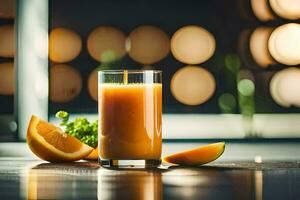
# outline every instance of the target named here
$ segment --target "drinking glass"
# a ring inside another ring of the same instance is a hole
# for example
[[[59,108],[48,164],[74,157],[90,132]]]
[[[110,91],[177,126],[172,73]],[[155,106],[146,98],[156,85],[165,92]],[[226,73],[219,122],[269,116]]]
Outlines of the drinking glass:
[[[98,135],[99,141],[99,159],[102,166],[109,167],[148,167],[160,165],[161,150],[162,146],[162,72],[158,70],[105,70],[98,72],[98,97],[99,119],[99,131]]]

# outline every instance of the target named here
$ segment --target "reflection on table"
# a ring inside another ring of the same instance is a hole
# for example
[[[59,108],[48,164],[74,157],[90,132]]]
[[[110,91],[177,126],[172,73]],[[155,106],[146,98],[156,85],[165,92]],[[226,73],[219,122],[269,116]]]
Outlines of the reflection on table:
[[[61,164],[42,163],[31,167],[23,168],[16,170],[15,175],[19,177],[19,193],[13,187],[11,180],[8,175],[1,177],[0,181],[1,189],[2,197],[7,197],[34,199],[102,199],[150,199],[154,200],[167,199],[252,199],[260,200],[263,199],[279,199],[288,196],[298,200],[300,193],[297,188],[300,186],[296,178],[300,176],[300,164],[296,162],[281,163],[277,162],[265,163],[246,162],[232,163],[228,162],[224,163],[214,163],[208,166],[193,167],[164,166],[154,169],[112,169],[100,168],[97,163],[85,162]]]

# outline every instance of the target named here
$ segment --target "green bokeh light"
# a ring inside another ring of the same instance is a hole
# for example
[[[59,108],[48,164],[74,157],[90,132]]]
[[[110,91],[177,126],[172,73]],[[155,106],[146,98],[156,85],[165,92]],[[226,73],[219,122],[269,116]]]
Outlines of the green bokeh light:
[[[228,70],[233,73],[236,74],[240,68],[240,59],[238,55],[234,54],[227,54],[225,57],[225,65]]]
[[[219,97],[218,102],[219,106],[223,113],[233,113],[235,108],[236,108],[237,103],[235,98],[232,94],[228,93],[225,93],[223,94]]]
[[[243,79],[238,82],[238,90],[241,95],[246,96],[253,96],[253,95],[255,91],[255,86],[253,82],[254,81],[252,81],[248,79]]]
[[[101,61],[104,63],[108,63],[113,62],[117,60],[118,60],[118,55],[116,51],[111,49],[107,49],[109,50],[105,50],[101,55]]]

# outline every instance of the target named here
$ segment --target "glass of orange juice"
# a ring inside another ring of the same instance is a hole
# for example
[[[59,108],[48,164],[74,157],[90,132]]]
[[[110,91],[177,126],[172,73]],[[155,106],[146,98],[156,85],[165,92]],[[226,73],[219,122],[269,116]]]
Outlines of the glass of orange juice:
[[[109,167],[147,167],[156,166],[160,164],[161,151],[162,147],[162,72],[158,70],[106,70],[98,72],[98,97],[99,119],[99,131],[98,135],[99,141],[99,159],[102,166]]]

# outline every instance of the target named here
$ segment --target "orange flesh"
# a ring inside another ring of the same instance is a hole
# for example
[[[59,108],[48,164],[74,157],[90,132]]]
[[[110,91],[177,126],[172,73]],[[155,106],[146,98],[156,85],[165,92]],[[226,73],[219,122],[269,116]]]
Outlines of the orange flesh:
[[[178,153],[173,154],[165,157],[164,160],[165,161],[169,163],[184,165],[199,165],[214,161],[215,160],[220,156],[221,156],[224,151],[225,147],[225,143],[223,142],[218,142],[220,143],[215,143],[204,146]]]
[[[161,124],[162,102],[162,84],[100,84],[99,87],[98,97],[99,109],[99,137],[100,157],[103,159],[160,159],[162,142]]]
[[[93,150],[89,155],[84,158],[90,160],[94,160],[98,159],[98,147],[94,149]]]
[[[39,120],[38,125],[37,123],[36,128],[38,132],[42,137],[43,135],[53,131],[57,129],[59,129],[59,128],[50,123],[49,123],[45,121]]]
[[[88,146],[81,142],[76,138],[66,134],[59,128],[45,121],[41,120],[33,115],[29,123],[27,134],[27,143],[32,152],[40,158],[48,161],[53,162],[74,161],[79,160],[85,157],[92,152],[93,148]]]
[[[78,140],[76,138],[72,137],[65,133],[60,129],[49,123],[44,121],[40,121],[37,125],[36,129],[37,129],[38,134],[42,136],[46,141],[57,149],[66,153],[72,153],[77,151],[82,147],[82,143]]]

